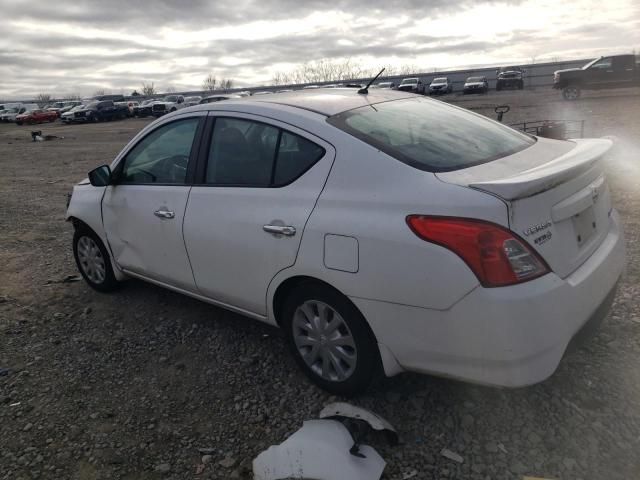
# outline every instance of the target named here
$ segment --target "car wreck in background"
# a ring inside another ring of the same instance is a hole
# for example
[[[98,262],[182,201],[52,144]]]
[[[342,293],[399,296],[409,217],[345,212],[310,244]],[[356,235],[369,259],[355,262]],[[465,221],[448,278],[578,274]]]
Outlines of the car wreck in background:
[[[579,98],[582,90],[591,90],[610,89],[640,86],[640,57],[633,54],[600,57],[590,62],[581,68],[558,70],[554,73],[554,81],[553,88],[561,90],[564,100],[575,100]]]

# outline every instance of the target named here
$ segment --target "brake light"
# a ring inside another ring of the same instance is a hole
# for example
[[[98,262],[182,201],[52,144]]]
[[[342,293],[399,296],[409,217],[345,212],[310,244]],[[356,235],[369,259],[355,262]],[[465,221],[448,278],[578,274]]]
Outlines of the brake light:
[[[516,284],[542,276],[550,271],[544,260],[513,232],[496,224],[480,220],[450,217],[440,217],[417,215],[409,215],[406,220],[412,231],[421,239],[445,247],[458,255],[471,269],[484,287],[495,287]]]

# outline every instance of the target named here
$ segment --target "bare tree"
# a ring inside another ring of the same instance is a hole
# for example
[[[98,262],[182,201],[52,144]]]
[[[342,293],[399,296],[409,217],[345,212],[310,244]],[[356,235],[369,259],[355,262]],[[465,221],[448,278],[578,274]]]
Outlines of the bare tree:
[[[106,90],[104,89],[97,89],[93,94],[94,98],[96,96],[101,96],[106,95]]]
[[[232,79],[221,79],[220,83],[220,87],[225,91],[226,91],[233,88],[234,82]]]
[[[39,105],[43,105],[49,103],[51,100],[51,95],[47,93],[41,93],[36,96],[36,101]]]
[[[71,94],[66,94],[63,98],[64,100],[71,101],[79,100],[82,98],[76,93],[69,93]]]
[[[217,80],[214,74],[209,74],[205,79],[202,84],[202,90],[206,91],[211,92],[215,90],[217,86]],[[220,82],[222,83],[224,80]],[[220,86],[224,88],[222,85]]]
[[[167,86],[165,90],[167,94],[168,93],[171,94],[176,92],[176,88],[175,87],[170,85],[171,86]]]
[[[147,83],[143,82],[141,90],[142,90],[142,95],[147,96],[152,96],[156,94],[157,93],[153,82]]]

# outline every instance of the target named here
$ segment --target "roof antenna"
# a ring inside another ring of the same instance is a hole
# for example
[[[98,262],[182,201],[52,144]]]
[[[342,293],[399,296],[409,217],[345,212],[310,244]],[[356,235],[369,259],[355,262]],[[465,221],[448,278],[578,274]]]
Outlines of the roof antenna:
[[[359,89],[357,93],[360,94],[368,94],[368,89],[377,78],[384,72],[385,68],[383,68],[364,88]]]

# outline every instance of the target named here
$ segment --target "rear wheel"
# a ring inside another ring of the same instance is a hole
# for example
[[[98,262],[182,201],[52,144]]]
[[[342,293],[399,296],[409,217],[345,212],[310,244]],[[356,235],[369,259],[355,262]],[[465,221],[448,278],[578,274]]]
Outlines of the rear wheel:
[[[577,87],[565,87],[562,92],[563,96],[564,99],[570,101],[578,99],[580,96],[580,89]]]
[[[74,232],[73,243],[73,251],[77,266],[81,274],[87,283],[94,289],[102,292],[106,292],[114,290],[118,284],[112,269],[109,255],[104,245],[99,237],[93,231],[86,227],[81,227]]]
[[[352,303],[343,295],[329,287],[319,283],[308,282],[300,285],[291,292],[285,302],[282,311],[282,326],[286,334],[289,346],[297,362],[309,378],[323,389],[335,394],[351,396],[364,391],[380,368],[380,362],[377,343],[364,318]]]

